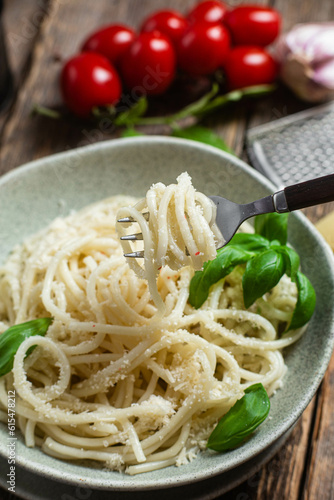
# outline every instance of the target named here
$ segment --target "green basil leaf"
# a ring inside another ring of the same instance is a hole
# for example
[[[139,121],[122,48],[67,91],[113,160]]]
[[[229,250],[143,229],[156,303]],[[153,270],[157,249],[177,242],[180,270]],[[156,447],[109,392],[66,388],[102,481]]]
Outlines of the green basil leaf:
[[[231,240],[227,245],[237,246],[242,248],[243,250],[247,250],[253,252],[259,252],[269,248],[270,244],[269,240],[258,234],[246,233],[236,233]]]
[[[299,270],[296,274],[296,283],[298,291],[298,297],[296,306],[289,326],[288,327],[287,331],[296,329],[301,327],[307,323],[311,318],[313,314],[315,308],[316,302],[316,296],[315,291],[312,285],[306,276],[302,273]]]
[[[207,447],[216,451],[227,451],[241,444],[265,419],[268,415],[270,408],[270,402],[266,391],[261,383],[257,383],[247,388],[243,397],[237,401],[227,413],[220,420],[208,439]]]
[[[222,138],[210,129],[199,125],[195,125],[190,127],[182,129],[174,129],[171,136],[192,140],[210,145],[227,152],[234,154]]]
[[[300,266],[300,260],[299,256],[296,251],[289,247],[285,245],[283,246],[271,246],[271,248],[277,252],[282,254],[282,255],[285,260],[285,264],[286,268],[285,270],[286,274],[290,277],[292,281],[295,281],[298,270]]]
[[[13,366],[14,357],[20,345],[25,339],[35,335],[45,335],[49,326],[53,320],[52,318],[40,318],[16,325],[12,326],[0,335],[0,376],[3,376],[11,370]]]
[[[138,118],[142,117],[146,113],[148,106],[148,102],[146,97],[141,97],[133,106],[126,110],[118,114],[118,115],[114,120],[114,124],[117,126],[122,126],[133,125],[137,122]]]
[[[130,137],[142,136],[144,134],[139,133],[135,128],[131,127],[127,127],[126,129],[122,131],[121,135],[123,138]]]
[[[278,240],[281,245],[285,245],[287,242],[287,235],[288,213],[279,214],[275,212],[261,215],[255,217],[254,228],[255,226],[255,232],[263,236],[269,240]]]
[[[254,253],[231,245],[228,245],[217,251],[217,257],[213,260],[205,263],[202,271],[197,271],[190,282],[189,295],[189,302],[193,307],[198,308],[204,303],[208,296],[210,287],[226,276],[238,265],[246,262],[255,255]]]
[[[255,300],[261,297],[272,289],[279,281],[285,272],[285,261],[282,254],[278,253],[271,249],[268,249],[252,258],[247,263],[244,275],[242,281],[245,307],[248,308],[253,304]]]

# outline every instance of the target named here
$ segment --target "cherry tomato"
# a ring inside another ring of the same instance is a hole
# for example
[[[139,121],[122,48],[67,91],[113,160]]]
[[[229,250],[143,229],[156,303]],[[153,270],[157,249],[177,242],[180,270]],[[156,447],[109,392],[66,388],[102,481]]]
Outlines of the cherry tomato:
[[[147,33],[141,33],[132,44],[123,56],[120,63],[121,75],[127,87],[133,90],[140,95],[156,95],[165,92],[172,82],[175,75],[175,53],[172,43],[168,37],[157,31]]]
[[[225,4],[217,0],[206,0],[195,5],[195,7],[189,12],[187,16],[187,20],[191,23],[200,22],[206,22],[211,24],[215,24],[221,22],[224,18],[227,12],[227,8]]]
[[[121,83],[117,72],[108,60],[103,56],[99,54],[91,52],[84,52],[70,59],[63,68],[61,75],[61,88],[64,100],[68,108],[78,116],[83,118],[88,117],[91,111],[94,106],[102,106],[115,104],[119,101],[121,94]]]
[[[206,75],[213,73],[217,69],[221,67],[227,56],[230,45],[230,37],[226,28],[219,24],[212,25],[207,23],[195,23],[187,28],[180,40],[177,46],[177,54],[179,67],[185,72],[195,76]]]
[[[234,44],[239,45],[255,45],[266,46],[273,42],[280,32],[281,18],[279,13],[275,10],[268,7],[245,5],[241,5],[227,13],[224,21],[230,30]]]
[[[230,89],[236,89],[255,85],[268,84],[273,82],[276,78],[278,66],[273,58],[264,48],[248,46],[239,46],[232,49],[228,55],[224,65],[228,85]]]
[[[113,64],[117,64],[123,54],[132,43],[136,37],[134,30],[124,25],[118,24],[110,25],[100,29],[89,36],[84,43],[82,47],[82,51],[91,51],[100,53],[109,59]]]
[[[165,10],[161,10],[154,13],[145,20],[142,25],[141,30],[143,32],[151,32],[157,30],[169,37],[172,42],[176,42],[182,35],[188,24],[185,18],[178,12],[174,10],[167,9]]]

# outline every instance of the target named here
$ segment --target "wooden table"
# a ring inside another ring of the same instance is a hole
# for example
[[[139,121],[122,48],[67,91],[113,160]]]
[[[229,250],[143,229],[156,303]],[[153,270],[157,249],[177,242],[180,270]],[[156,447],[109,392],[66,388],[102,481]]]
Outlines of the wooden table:
[[[10,59],[16,83],[16,93],[11,108],[0,115],[0,174],[4,173],[30,160],[98,141],[106,140],[116,136],[73,118],[50,120],[40,116],[32,118],[31,110],[35,103],[55,108],[62,103],[57,82],[62,61],[76,52],[87,33],[108,22],[124,22],[138,27],[142,19],[153,10],[168,6],[184,11],[194,4],[194,0],[99,0],[93,2],[86,0],[6,0],[5,5],[4,20]],[[221,500],[298,500],[334,500],[334,462],[333,458],[334,442],[334,358],[331,363],[321,386],[283,447],[272,460],[250,479],[229,493],[221,496]],[[207,122],[240,157],[247,160],[244,148],[245,133],[249,127],[268,122],[302,109],[307,106],[294,98],[287,90],[281,89],[276,95],[260,99],[250,106],[232,106]],[[283,29],[287,30],[299,22],[334,20],[334,0],[272,0],[269,4],[280,10],[284,19]],[[333,203],[306,210],[306,215],[314,222],[334,208]],[[6,499],[15,498],[4,491],[0,491],[0,498]],[[236,0],[230,4],[240,3]]]

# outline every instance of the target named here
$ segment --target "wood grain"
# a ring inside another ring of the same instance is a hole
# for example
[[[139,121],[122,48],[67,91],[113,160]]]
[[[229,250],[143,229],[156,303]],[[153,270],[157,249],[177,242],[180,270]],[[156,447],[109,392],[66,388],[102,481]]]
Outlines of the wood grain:
[[[48,15],[48,8],[49,0],[31,0],[28,2],[23,2],[19,0],[5,0],[4,4],[3,19],[6,35],[7,46],[10,62],[17,84],[20,84],[20,76],[30,57],[34,43],[39,35],[39,29],[44,17]]]
[[[334,499],[334,472],[333,449],[334,423],[334,407],[333,403],[334,397],[334,356],[333,356],[319,392],[319,396],[317,406],[315,426],[310,437],[310,452],[309,465],[307,471],[306,486],[302,500],[325,499]]]
[[[29,70],[31,59],[31,54],[38,35],[41,22],[47,14],[48,8],[48,0],[31,0],[27,3],[20,0],[7,0],[4,2],[3,17],[3,23],[8,57],[14,81],[15,92],[12,100],[15,101],[16,92],[21,86]],[[9,118],[9,114],[2,113],[0,116],[0,135],[5,122]]]

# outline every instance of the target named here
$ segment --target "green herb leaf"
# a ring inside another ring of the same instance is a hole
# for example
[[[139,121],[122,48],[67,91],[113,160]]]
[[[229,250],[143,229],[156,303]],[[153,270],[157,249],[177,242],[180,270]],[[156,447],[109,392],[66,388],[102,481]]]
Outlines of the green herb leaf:
[[[289,247],[285,245],[279,246],[275,245],[270,247],[275,251],[282,254],[282,255],[285,260],[285,273],[290,277],[292,281],[296,281],[296,277],[300,264],[300,260],[299,256],[296,251]]]
[[[285,245],[287,241],[287,235],[288,213],[280,214],[275,212],[273,213],[265,214],[255,217],[254,228],[255,226],[255,232],[263,236],[269,240],[278,240],[281,245]]]
[[[237,401],[227,413],[220,420],[208,439],[207,447],[219,452],[229,450],[241,444],[265,419],[268,415],[270,408],[270,402],[266,391],[261,383],[257,383],[247,388],[243,397]]]
[[[261,297],[272,289],[279,281],[285,272],[285,260],[280,252],[278,253],[271,249],[268,249],[248,261],[242,281],[245,307],[248,308],[253,304],[255,300]]]
[[[312,285],[306,276],[302,273],[299,270],[296,274],[296,283],[298,291],[298,298],[296,306],[289,326],[287,331],[292,330],[299,328],[307,323],[311,318],[313,314],[315,308],[316,302],[316,298],[315,291]]]
[[[267,249],[271,246],[269,240],[260,235],[256,234],[248,233],[236,233],[231,240],[227,245],[237,246],[242,248],[243,250],[247,250],[253,252],[259,252]]]
[[[224,140],[210,129],[199,125],[195,125],[190,127],[182,129],[174,129],[171,136],[188,139],[207,144],[213,146],[229,153],[234,154],[230,148],[227,145]]]
[[[139,133],[135,128],[131,127],[127,127],[126,129],[122,131],[121,135],[123,138],[130,137],[142,136],[144,134]]]
[[[3,376],[11,370],[13,366],[14,357],[19,347],[23,341],[31,336],[38,335],[44,336],[53,320],[52,318],[39,318],[41,319],[32,320],[27,322],[12,326],[0,335],[0,350],[1,354],[0,361],[0,376]]]
[[[139,118],[140,118],[146,113],[148,106],[148,102],[146,97],[141,97],[133,106],[119,114],[117,116],[114,120],[114,124],[117,126],[131,126],[137,123]]]
[[[213,260],[205,263],[202,271],[197,271],[190,282],[189,297],[189,302],[193,307],[198,308],[204,303],[208,296],[210,287],[229,274],[233,270],[235,266],[246,262],[254,256],[254,252],[249,251],[233,245],[228,245],[217,252],[217,257]]]

